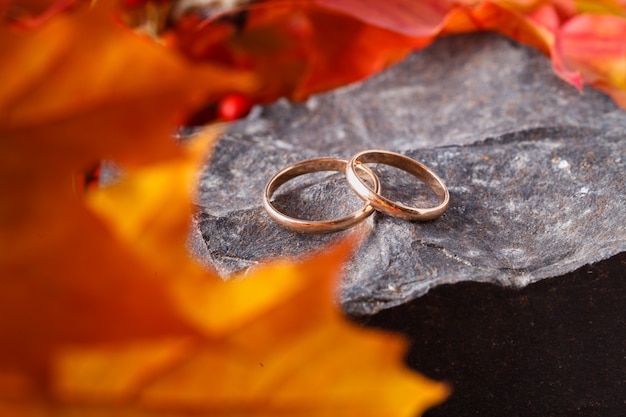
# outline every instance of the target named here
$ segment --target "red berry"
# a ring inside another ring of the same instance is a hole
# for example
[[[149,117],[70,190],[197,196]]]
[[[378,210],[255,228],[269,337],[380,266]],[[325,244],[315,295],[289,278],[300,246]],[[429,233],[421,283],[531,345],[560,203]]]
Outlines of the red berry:
[[[219,102],[218,109],[218,117],[225,121],[233,121],[246,116],[251,110],[253,103],[247,96],[239,93],[233,93],[226,96]]]

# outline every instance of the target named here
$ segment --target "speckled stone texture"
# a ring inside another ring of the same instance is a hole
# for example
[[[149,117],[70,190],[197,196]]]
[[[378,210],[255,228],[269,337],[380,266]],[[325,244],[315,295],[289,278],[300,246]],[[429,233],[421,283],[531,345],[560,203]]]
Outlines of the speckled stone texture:
[[[293,162],[319,156],[349,157],[360,150],[376,148],[401,152],[429,166],[448,184],[451,195],[450,209],[438,220],[422,223],[402,221],[377,213],[355,230],[363,236],[361,246],[346,266],[339,299],[346,312],[355,315],[371,314],[419,297],[438,285],[467,281],[479,281],[517,287],[569,272],[626,250],[626,113],[601,93],[587,88],[583,94],[553,75],[549,60],[538,52],[493,34],[475,34],[442,39],[392,68],[365,81],[295,104],[284,101],[254,111],[250,117],[233,125],[216,146],[214,154],[202,172],[192,250],[225,276],[271,258],[283,256],[299,257],[347,234],[301,235],[284,230],[269,219],[262,207],[262,190],[272,174]],[[275,202],[289,214],[315,219],[341,216],[361,205],[338,172],[322,176],[305,176],[280,189]],[[428,204],[434,200],[428,190],[402,171],[377,166],[386,196],[413,204]]]

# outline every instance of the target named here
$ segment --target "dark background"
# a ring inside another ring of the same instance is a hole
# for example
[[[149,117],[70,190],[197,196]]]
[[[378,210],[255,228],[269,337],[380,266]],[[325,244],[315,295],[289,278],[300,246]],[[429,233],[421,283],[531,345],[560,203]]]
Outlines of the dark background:
[[[407,304],[383,311],[368,318],[356,318],[363,324],[402,332],[410,338],[412,345],[406,361],[411,367],[431,378],[450,383],[454,391],[445,403],[426,412],[426,417],[495,416],[585,416],[620,417],[626,415],[626,253],[622,253],[604,261],[583,267],[571,273],[530,285],[520,290],[508,289],[489,284],[467,282],[437,287],[424,296]]]

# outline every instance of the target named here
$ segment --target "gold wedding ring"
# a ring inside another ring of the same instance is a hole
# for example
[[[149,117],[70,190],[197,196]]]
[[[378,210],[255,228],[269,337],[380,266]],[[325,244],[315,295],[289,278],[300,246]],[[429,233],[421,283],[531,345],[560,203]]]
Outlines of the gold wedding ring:
[[[334,220],[312,221],[290,217],[278,210],[273,204],[271,198],[278,188],[292,179],[305,174],[324,171],[334,171],[345,172],[348,163],[346,159],[332,158],[318,158],[298,162],[282,170],[272,177],[265,188],[263,201],[264,207],[271,218],[286,229],[302,233],[329,233],[344,230],[360,222],[372,214],[375,210],[370,204],[366,204],[358,210],[344,217]],[[358,165],[352,170],[356,178],[361,181],[357,169],[371,180],[374,192],[378,193],[380,189],[380,181],[371,169],[364,165]]]
[[[424,165],[408,157],[393,152],[378,150],[369,150],[358,153],[351,158],[346,166],[346,177],[350,186],[359,197],[379,211],[391,216],[409,220],[431,220],[440,216],[448,207],[450,198],[448,189],[442,180],[433,172]],[[440,199],[440,204],[434,207],[425,208],[411,207],[398,202],[392,201],[380,195],[378,190],[369,188],[357,174],[356,169],[365,168],[365,163],[378,163],[393,166],[411,174],[426,184]]]

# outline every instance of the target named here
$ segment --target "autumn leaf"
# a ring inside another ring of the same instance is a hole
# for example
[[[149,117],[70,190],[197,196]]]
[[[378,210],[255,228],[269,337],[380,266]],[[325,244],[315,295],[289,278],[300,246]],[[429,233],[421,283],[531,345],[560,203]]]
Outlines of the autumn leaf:
[[[212,135],[179,145],[170,138],[176,122],[203,99],[234,89],[246,91],[255,85],[245,75],[205,65],[199,68],[112,20],[110,9],[97,7],[58,14],[30,30],[2,27],[0,33],[1,58],[12,64],[0,68],[5,81],[0,88],[0,198],[7,203],[0,208],[0,415],[18,416],[87,416],[248,415],[269,416],[280,412],[298,415],[373,415],[410,416],[444,399],[448,389],[405,368],[401,360],[407,343],[398,336],[361,328],[348,322],[333,305],[334,282],[350,249],[349,242],[304,263],[280,262],[227,282],[193,262],[186,249],[193,181]],[[114,162],[121,168],[120,179],[82,194],[75,187],[76,175],[103,158]]]
[[[332,89],[368,77],[399,61],[412,51],[423,48],[440,36],[480,31],[494,31],[536,48],[551,58],[555,73],[581,90],[583,79],[580,72],[569,68],[555,49],[556,36],[565,23],[582,12],[623,16],[626,12],[625,3],[615,0],[603,0],[594,4],[581,0],[522,0],[462,1],[432,0],[420,2],[405,0],[375,1],[269,0],[237,8],[231,12],[203,19],[197,14],[188,14],[176,21],[174,27],[163,35],[166,43],[194,60],[220,63],[235,69],[245,69],[255,72],[262,81],[261,88],[248,98],[255,102],[271,102],[281,97],[302,101],[312,94]]]
[[[406,369],[402,363],[407,343],[396,335],[359,327],[349,322],[333,305],[332,294],[341,264],[349,252],[352,245],[344,244],[299,263],[280,262],[264,266],[246,276],[210,289],[186,281],[179,300],[204,330],[204,338],[163,339],[89,347],[71,347],[60,351],[55,361],[52,383],[57,401],[52,407],[63,416],[78,411],[87,416],[113,412],[117,415],[176,415],[184,411],[192,415],[230,416],[234,415],[267,416],[286,414],[297,416],[413,416],[442,400],[449,390],[445,385],[432,382]],[[249,309],[249,301],[261,298],[267,301]],[[222,317],[226,320],[216,328],[215,317]]]
[[[455,9],[448,17],[441,34],[463,33],[477,31],[497,31],[522,43],[530,45],[549,55],[554,39],[553,32],[558,21],[554,7],[546,6],[530,13],[495,2],[486,1],[475,7]]]
[[[181,19],[174,32],[163,35],[187,56],[198,61],[218,62],[233,68],[250,70],[257,73],[263,84],[253,97],[256,102],[271,102],[281,97],[302,100],[312,94],[341,86],[358,80],[377,72],[402,59],[413,49],[431,42],[433,38],[415,38],[367,23],[352,16],[337,12],[317,3],[292,1],[255,4],[227,15],[201,22],[195,15]]]
[[[189,214],[190,192],[172,184],[176,179],[189,178],[189,166],[199,158],[174,143],[170,135],[176,120],[202,98],[223,88],[220,83],[210,92],[205,77],[218,77],[244,89],[250,80],[211,67],[195,68],[148,40],[137,36],[114,21],[107,10],[85,8],[69,14],[59,14],[33,30],[19,30],[5,26],[0,29],[0,49],[5,63],[0,69],[4,82],[0,88],[0,197],[5,203],[0,206],[0,304],[2,308],[0,323],[0,373],[20,371],[37,386],[45,383],[50,356],[57,347],[69,342],[91,342],[173,334],[188,334],[192,328],[177,316],[169,293],[161,281],[166,273],[156,261],[166,252],[178,259],[188,256],[184,250]],[[136,180],[152,184],[152,202],[162,202],[147,209],[141,193],[128,194],[135,199],[116,212],[117,223],[124,225],[124,219],[142,217],[146,229],[133,235],[120,233],[103,213],[90,207],[74,188],[75,176],[105,157],[114,160],[131,175],[150,168],[154,174],[162,170],[170,172],[169,182],[157,176]],[[163,239],[142,245],[141,237],[159,235]],[[152,262],[146,260],[146,251],[152,245]],[[176,219],[176,225],[162,222],[166,218]]]
[[[626,18],[616,16],[586,15],[581,15],[573,18],[564,25],[559,32],[557,40],[556,52],[564,67],[573,72],[579,73],[586,83],[606,93],[614,99],[616,103],[626,109]]]

